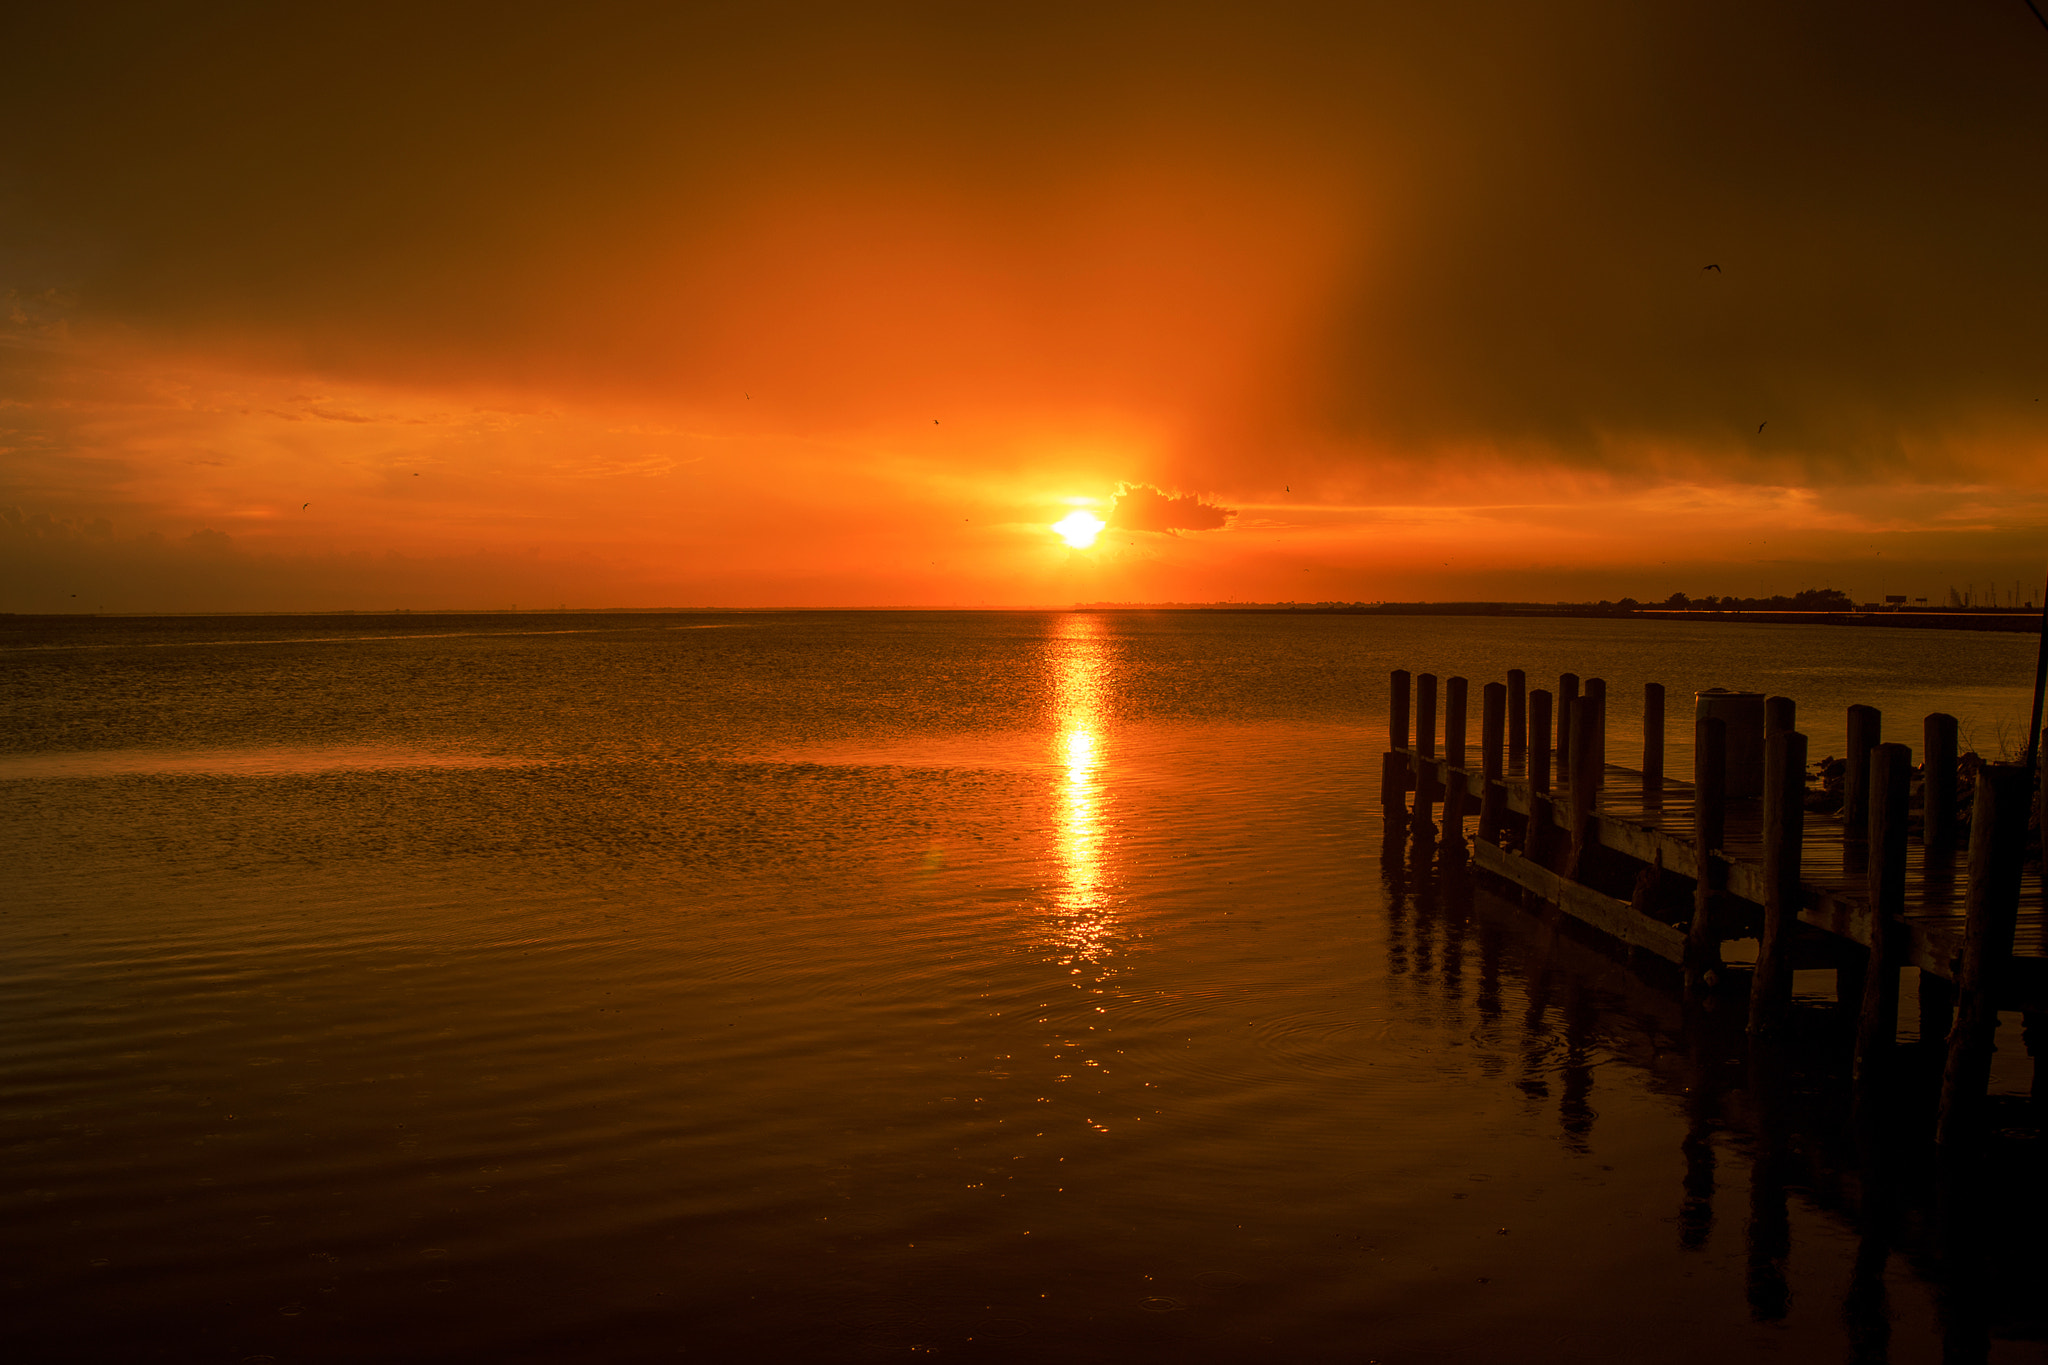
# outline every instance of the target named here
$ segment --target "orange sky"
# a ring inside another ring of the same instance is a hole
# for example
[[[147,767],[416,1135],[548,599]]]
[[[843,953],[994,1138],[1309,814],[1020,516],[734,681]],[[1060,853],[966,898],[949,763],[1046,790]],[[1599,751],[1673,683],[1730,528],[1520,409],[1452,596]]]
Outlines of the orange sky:
[[[2048,558],[2048,251],[2048,35],[2020,3],[1992,5],[1344,6],[567,6],[63,7],[12,21],[0,177],[0,610],[1069,603],[1078,600],[1574,599],[1842,587],[1860,598],[2037,580]],[[1111,520],[1095,547],[1072,551],[1048,527],[1078,505]]]

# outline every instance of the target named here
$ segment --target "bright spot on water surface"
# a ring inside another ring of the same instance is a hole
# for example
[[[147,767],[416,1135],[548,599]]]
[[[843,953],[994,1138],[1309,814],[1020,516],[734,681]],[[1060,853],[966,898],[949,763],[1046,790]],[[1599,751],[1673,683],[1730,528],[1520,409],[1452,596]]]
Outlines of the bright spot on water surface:
[[[1084,960],[1094,960],[1106,950],[1113,926],[1105,885],[1103,764],[1105,760],[1103,701],[1108,684],[1106,651],[1097,619],[1087,616],[1070,616],[1063,621],[1052,645],[1052,692],[1055,707],[1054,752],[1062,770],[1056,793],[1055,840],[1063,880],[1057,902],[1065,945]]]

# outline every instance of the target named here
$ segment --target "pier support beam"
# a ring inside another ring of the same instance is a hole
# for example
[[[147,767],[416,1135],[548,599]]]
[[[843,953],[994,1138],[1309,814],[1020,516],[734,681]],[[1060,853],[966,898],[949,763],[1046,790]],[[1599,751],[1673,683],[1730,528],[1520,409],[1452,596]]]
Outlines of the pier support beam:
[[[1997,992],[2010,961],[2019,895],[2021,868],[2034,775],[2025,764],[1985,764],[1978,772],[1970,835],[1965,916],[1965,940],[1957,975],[1958,1001],[1943,1076],[1936,1140],[1946,1153],[1963,1150],[1980,1135],[1997,1024]]]
[[[1606,737],[1606,683],[1598,677],[1586,679],[1583,685],[1583,698],[1592,704],[1585,709],[1586,722],[1580,729],[1587,752],[1587,770],[1596,793],[1604,790],[1607,752]]]
[[[1764,803],[1764,918],[1751,994],[1748,1030],[1754,1036],[1768,1036],[1780,1028],[1790,1003],[1792,979],[1791,949],[1802,899],[1800,873],[1803,852],[1805,775],[1808,756],[1807,736],[1786,730],[1767,737]]]
[[[1405,815],[1406,793],[1413,780],[1412,769],[1408,754],[1411,701],[1411,677],[1407,670],[1392,671],[1389,705],[1389,751],[1382,756],[1381,801],[1384,819],[1390,828],[1394,826],[1397,812]]]
[[[1642,787],[1645,804],[1653,807],[1661,806],[1664,786],[1665,722],[1665,689],[1661,683],[1647,683],[1644,690],[1643,723]]]
[[[1596,694],[1578,697],[1573,709],[1576,713],[1568,795],[1571,843],[1563,876],[1573,879],[1579,878],[1588,849],[1597,843],[1597,828],[1594,814],[1597,809],[1600,786],[1598,772],[1603,696]]]
[[[1528,744],[1526,671],[1512,668],[1507,675],[1506,693],[1507,723],[1506,739],[1507,747],[1507,762],[1511,765],[1519,763],[1525,758]]]
[[[1882,740],[1881,713],[1875,708],[1863,705],[1851,705],[1847,712],[1846,767],[1842,816],[1846,841],[1859,844],[1868,838],[1869,812],[1869,775],[1870,753]]]
[[[1872,751],[1867,889],[1870,909],[1870,940],[1852,1070],[1857,1106],[1867,1108],[1888,1075],[1897,1032],[1900,972],[1905,948],[1905,926],[1900,917],[1905,909],[1908,810],[1911,775],[1911,750],[1903,744],[1881,744]]]
[[[1415,677],[1415,727],[1413,751],[1417,760],[1414,770],[1414,798],[1411,814],[1410,832],[1418,843],[1433,838],[1436,828],[1432,815],[1432,805],[1436,797],[1436,785],[1422,761],[1435,757],[1437,693],[1437,677],[1425,672]]]
[[[1528,763],[1528,770],[1532,791],[1541,794],[1549,793],[1552,785],[1552,743],[1553,697],[1546,689],[1536,689],[1529,696],[1531,741]]]
[[[1725,840],[1726,722],[1717,717],[1700,717],[1695,721],[1694,840],[1698,863],[1693,910],[1687,933],[1684,970],[1687,995],[1697,999],[1717,982],[1722,965],[1720,951],[1721,936],[1717,913],[1725,867],[1719,855]]]
[[[1482,689],[1481,744],[1481,788],[1477,837],[1490,842],[1498,842],[1506,794],[1503,786],[1505,733],[1508,709],[1508,690],[1502,683],[1488,682]]]
[[[1565,673],[1561,675],[1556,702],[1556,765],[1559,776],[1569,781],[1569,776],[1574,770],[1571,765],[1573,746],[1572,728],[1576,720],[1576,704],[1580,694],[1580,679],[1575,673]]]
[[[1468,784],[1463,775],[1450,773],[1451,768],[1463,769],[1466,765],[1466,743],[1468,680],[1460,675],[1444,680],[1444,756],[1446,767],[1440,837],[1444,847],[1460,853],[1465,847],[1464,822]]]
[[[1765,738],[1767,743],[1771,735],[1796,729],[1796,704],[1792,698],[1778,696],[1767,698],[1765,708]]]

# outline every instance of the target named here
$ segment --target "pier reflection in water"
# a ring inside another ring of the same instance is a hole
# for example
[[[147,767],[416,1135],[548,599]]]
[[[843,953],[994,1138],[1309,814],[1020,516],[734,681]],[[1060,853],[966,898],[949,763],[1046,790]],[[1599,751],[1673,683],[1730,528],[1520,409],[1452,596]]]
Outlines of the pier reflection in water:
[[[1715,1204],[1726,1191],[1745,1201],[1740,1219],[1741,1293],[1754,1323],[1783,1324],[1795,1309],[1793,1268],[1806,1238],[1847,1244],[1846,1276],[1836,1289],[1847,1359],[1862,1365],[1921,1358],[1961,1362],[2043,1358],[2042,1284],[2048,1265],[2037,1231],[2048,1214],[2048,1173],[2040,1169],[2039,1116],[2011,1097],[2006,1112],[2016,1121],[1978,1161],[1944,1166],[1933,1156],[1927,1096],[1908,1093],[1885,1115],[1855,1117],[1836,1062],[1844,1021],[1832,1004],[1814,1001],[1796,1023],[1790,1044],[1772,1051],[1750,1048],[1739,1000],[1725,1010],[1685,1003],[1651,964],[1648,978],[1552,912],[1517,908],[1476,887],[1461,860],[1394,827],[1383,835],[1381,869],[1387,901],[1387,970],[1455,1000],[1459,965],[1468,940],[1481,954],[1481,1032],[1498,1022],[1498,978],[1505,944],[1518,943],[1526,995],[1515,1085],[1533,1106],[1551,1107],[1563,1149],[1590,1156],[1598,1118],[1594,1056],[1639,1072],[1655,1090],[1679,1095],[1685,1117],[1673,1227],[1684,1252],[1712,1255],[1722,1227]],[[1939,1033],[1926,1037],[1908,1059],[1923,1092],[1937,1082],[1942,1051]],[[1895,1285],[1916,1283],[1929,1330],[1901,1336],[1897,1326],[1913,1307],[1897,1300]]]

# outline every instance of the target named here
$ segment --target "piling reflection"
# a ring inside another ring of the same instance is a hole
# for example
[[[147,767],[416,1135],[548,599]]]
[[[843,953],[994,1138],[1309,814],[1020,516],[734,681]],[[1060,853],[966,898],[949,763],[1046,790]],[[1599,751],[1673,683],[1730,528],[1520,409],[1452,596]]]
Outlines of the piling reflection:
[[[2038,1101],[2018,1094],[2005,1099],[2008,1137],[1972,1161],[1938,1165],[1930,1143],[1929,1097],[1940,1073],[1938,1049],[1891,1102],[1852,1124],[1848,1090],[1840,1082],[1840,1028],[1831,1006],[1815,1005],[1773,1045],[1753,1048],[1743,1029],[1744,1011],[1686,1006],[1671,981],[1639,974],[1581,938],[1553,913],[1532,914],[1479,888],[1459,860],[1445,860],[1432,839],[1411,840],[1405,811],[1389,810],[1379,862],[1389,912],[1385,972],[1401,995],[1456,1014],[1496,1062],[1483,1070],[1515,1088],[1531,1112],[1543,1115],[1575,1158],[1599,1158],[1596,1074],[1608,1062],[1629,1067],[1670,1100],[1677,1149],[1675,1235],[1682,1250],[1704,1252],[1716,1238],[1741,1237],[1739,1280],[1728,1288],[1753,1322],[1811,1329],[1817,1317],[1831,1318],[1846,1360],[1872,1365],[1909,1353],[1900,1324],[1931,1309],[1944,1360],[1978,1365],[2006,1343],[2048,1338],[2048,1315],[2036,1287],[2048,1273],[2048,1249],[2036,1235],[2048,1189],[2038,1170]],[[1836,1279],[1799,1278],[1802,1238],[1816,1216],[1853,1240]],[[1924,1028],[1937,1039],[1947,1020],[1939,1001],[1923,998]],[[2028,1019],[2036,1047],[2048,1047],[2048,1020]]]
[[[1104,768],[1107,747],[1106,722],[1111,673],[1107,644],[1097,617],[1071,614],[1061,620],[1049,649],[1049,691],[1053,705],[1052,755],[1056,773],[1054,829],[1060,884],[1055,900],[1058,940],[1079,961],[1096,962],[1104,955],[1114,930],[1107,861]]]

